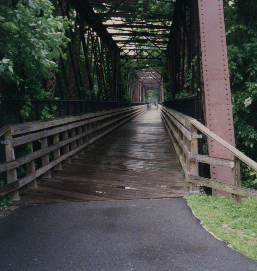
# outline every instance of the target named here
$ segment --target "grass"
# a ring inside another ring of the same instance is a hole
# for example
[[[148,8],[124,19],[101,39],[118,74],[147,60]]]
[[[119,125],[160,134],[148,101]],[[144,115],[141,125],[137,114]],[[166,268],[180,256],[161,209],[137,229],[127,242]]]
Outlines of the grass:
[[[205,196],[194,195],[185,197],[189,206],[195,215],[200,219],[207,229],[220,239],[228,243],[228,246],[254,260],[257,261],[257,199],[242,198],[242,203],[233,206],[230,198],[228,198],[217,196]]]

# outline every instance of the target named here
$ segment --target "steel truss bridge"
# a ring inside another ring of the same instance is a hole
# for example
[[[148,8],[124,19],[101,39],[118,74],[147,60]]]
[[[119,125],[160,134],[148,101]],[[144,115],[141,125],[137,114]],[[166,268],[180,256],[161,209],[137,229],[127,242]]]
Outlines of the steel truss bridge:
[[[166,94],[173,99],[185,93],[190,96],[198,95],[201,114],[201,121],[209,131],[213,133],[234,148],[235,144],[228,65],[225,28],[222,0],[211,1],[207,0],[158,0],[158,11],[154,12],[147,4],[137,0],[60,0],[56,14],[74,20],[66,34],[71,40],[67,49],[68,61],[61,58],[55,60],[58,65],[60,72],[56,73],[52,70],[46,85],[51,98],[58,97],[63,100],[121,101],[122,79],[127,82],[127,91],[133,103],[145,103],[146,92],[154,89],[159,91],[159,101],[164,102]],[[224,167],[223,161],[234,161],[238,154],[222,145],[219,139],[209,136],[207,141],[209,157],[218,158],[220,162],[210,162],[210,176],[212,180],[229,183],[239,175],[238,171],[233,170],[235,164],[224,162],[228,166]],[[92,138],[97,137],[100,130],[103,135],[110,127],[105,122],[115,127],[116,123],[113,118],[115,112],[106,119],[102,116],[94,115],[96,122],[71,127],[65,122],[65,129],[56,128],[59,132],[63,132],[62,140],[68,140],[68,136],[74,137],[79,145],[84,146],[86,140],[91,141],[88,130],[92,130]],[[186,141],[184,130],[179,124],[175,128],[166,120],[166,126],[172,129],[181,129],[178,133],[177,144],[182,140]],[[11,179],[17,183],[17,177],[12,166],[4,165],[2,170],[7,170]],[[71,145],[72,154],[68,155],[68,148],[64,149],[62,153],[67,160],[70,155],[75,155],[76,144],[69,141]],[[185,128],[193,124],[192,119],[182,118],[177,118],[174,123],[181,120]],[[0,134],[11,140],[13,130],[18,135],[20,131],[7,129]],[[54,137],[53,141],[59,148],[64,147],[65,143],[59,143],[58,137]],[[46,153],[44,151],[43,165],[48,171]],[[14,160],[13,151],[9,150],[10,155],[5,163]],[[33,166],[30,165],[29,175],[36,177]],[[132,73],[126,74],[128,65],[135,67]],[[53,149],[57,160],[61,157],[60,151]],[[173,113],[163,110],[164,119]],[[170,9],[166,16],[160,12],[166,8]],[[42,130],[37,138],[43,139],[45,134]],[[185,148],[196,148],[186,142]],[[191,157],[186,165],[190,167],[193,158]],[[122,119],[123,110],[116,114]],[[197,137],[197,133],[193,133],[195,137],[187,136],[192,139]],[[76,136],[75,127],[80,127]],[[48,147],[45,141],[42,149]],[[33,156],[27,160],[31,163]],[[134,12],[142,9],[142,13]],[[101,127],[98,132],[97,124]],[[196,124],[197,130],[201,127]],[[59,161],[52,165],[57,166]],[[72,129],[68,134],[67,129]],[[32,177],[26,181],[32,181]]]
[[[139,63],[138,70],[126,80],[130,82],[128,90],[133,102],[144,102],[146,90],[152,87],[160,89],[160,101],[164,101],[163,88],[163,83],[169,84],[168,90],[173,96],[184,91],[193,94],[200,88],[203,108],[205,125],[232,145],[235,145],[229,78],[223,8],[222,0],[215,1],[199,0],[160,1],[160,5],[175,9],[171,17],[153,13],[145,3],[144,8],[149,13],[143,14],[139,20],[134,12],[141,4],[136,0],[99,0],[95,1],[85,0],[67,1],[61,0],[59,4],[58,14],[68,16],[71,10],[75,10],[76,16],[75,22],[69,31],[72,41],[69,47],[69,51],[71,60],[69,73],[63,76],[62,80],[66,79],[66,89],[62,91],[68,100],[78,97],[80,99],[86,98],[79,89],[86,86],[93,92],[93,84],[97,79],[98,91],[94,98],[100,100],[120,100],[119,88],[120,72],[123,68],[119,59],[124,59],[123,65],[128,61]],[[216,143],[208,141],[209,152],[214,156],[231,160],[231,156]],[[211,166],[211,176],[217,180],[225,178],[230,180],[232,176],[231,170],[222,169],[217,166]],[[48,81],[48,89],[53,98],[57,88],[56,75],[54,74]],[[158,68],[167,65],[168,73],[162,76]],[[80,52],[83,52],[85,61],[82,68],[79,60]],[[104,5],[109,7],[106,12],[94,12]],[[64,63],[60,58],[60,69]],[[189,70],[192,78],[188,80]],[[153,68],[152,63],[156,64]],[[95,73],[91,73],[92,69]]]

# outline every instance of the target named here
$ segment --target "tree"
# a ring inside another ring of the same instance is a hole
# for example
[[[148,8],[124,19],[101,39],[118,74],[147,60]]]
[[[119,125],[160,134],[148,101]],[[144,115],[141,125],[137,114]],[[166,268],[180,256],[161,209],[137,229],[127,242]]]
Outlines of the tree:
[[[232,97],[234,119],[236,142],[237,147],[247,155],[256,161],[257,157],[257,154],[255,150],[257,143],[257,115],[256,111],[257,101],[257,34],[257,19],[256,17],[257,5],[256,1],[249,0],[245,1],[239,0],[230,1],[226,0],[224,3],[226,28],[227,32],[228,53],[230,74]],[[244,166],[243,169],[243,178],[247,185],[257,188],[257,175],[248,168]]]
[[[4,37],[5,43],[2,43],[0,48],[1,52],[4,57],[0,60],[0,73],[2,89],[1,94],[6,98],[43,98],[47,96],[43,83],[45,79],[49,77],[49,69],[57,66],[54,60],[60,56],[65,57],[62,50],[66,47],[69,40],[65,35],[65,30],[68,26],[69,22],[66,18],[58,17],[53,16],[54,7],[51,1],[47,0],[20,0],[16,7],[6,6],[0,6],[0,32]]]

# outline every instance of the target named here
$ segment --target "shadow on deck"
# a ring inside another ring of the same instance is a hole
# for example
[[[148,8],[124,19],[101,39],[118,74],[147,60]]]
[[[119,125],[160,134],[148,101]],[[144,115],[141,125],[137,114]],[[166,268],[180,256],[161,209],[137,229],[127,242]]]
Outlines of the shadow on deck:
[[[85,150],[85,154],[80,155],[78,159],[73,159],[72,163],[67,165],[60,171],[54,171],[50,179],[44,179],[38,182],[39,184],[38,188],[29,190],[21,195],[21,200],[16,204],[30,204],[64,202],[93,201],[120,200],[143,199],[156,199],[167,198],[182,197],[188,192],[184,179],[184,173],[161,120],[160,112],[154,108],[143,113],[131,121],[90,146]]]

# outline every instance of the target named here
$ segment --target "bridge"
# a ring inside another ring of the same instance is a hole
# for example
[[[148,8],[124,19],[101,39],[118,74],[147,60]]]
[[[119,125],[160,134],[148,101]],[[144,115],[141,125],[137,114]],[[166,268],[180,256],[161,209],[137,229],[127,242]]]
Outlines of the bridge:
[[[33,193],[32,189],[29,194],[37,193],[33,200],[39,201],[39,193],[49,195],[47,191],[55,189],[51,197],[53,201],[59,186],[58,199],[68,197],[72,200],[108,199],[108,192],[116,198],[114,190],[119,194],[123,190],[123,196],[150,198],[181,196],[188,192],[186,186],[192,191],[199,191],[199,187],[211,187],[213,194],[232,195],[233,201],[240,202],[240,195],[256,197],[255,191],[240,187],[240,160],[257,170],[256,163],[238,151],[235,144],[224,21],[222,1],[197,0],[193,1],[183,0],[160,2],[160,9],[168,7],[172,12],[166,14],[155,13],[145,4],[141,5],[148,14],[134,15],[139,3],[135,0],[120,1],[116,0],[81,1],[77,0],[71,3],[61,0],[58,5],[57,15],[70,16],[75,13],[74,22],[67,34],[71,39],[68,50],[69,57],[67,61],[60,57],[56,62],[61,72],[57,73],[51,69],[51,77],[47,79],[46,87],[51,99],[42,101],[32,100],[31,119],[22,124],[14,124],[15,116],[25,101],[4,99],[4,91],[1,102],[1,134],[2,162],[0,166],[1,177],[6,183],[0,190],[0,196],[14,192],[13,200],[20,200],[19,190],[38,187]],[[77,191],[82,188],[78,183],[74,184],[76,177],[87,176],[90,171],[94,177],[87,185],[89,193],[88,197],[75,194],[68,195],[71,186]],[[43,121],[38,120],[41,112],[46,103],[56,118]],[[108,146],[108,135],[111,142],[116,138],[117,143],[105,154],[104,147]],[[154,108],[159,101],[159,109],[150,110],[146,104],[147,98]],[[123,75],[122,71],[134,65],[133,72]],[[134,120],[124,128],[117,128],[130,120]],[[128,94],[132,102],[131,106],[124,99]],[[168,144],[167,135],[173,143],[173,147]],[[117,154],[115,149],[123,149],[123,153]],[[103,137],[101,145],[95,141]],[[126,88],[120,84],[126,79]],[[153,96],[150,91],[157,91],[157,95]],[[146,179],[152,179],[152,183],[147,184]],[[96,187],[105,187],[106,191],[100,190]],[[71,183],[67,184],[68,175],[71,179]],[[98,194],[92,197],[92,190]],[[178,158],[173,158],[175,150]],[[121,179],[128,180],[118,184]],[[153,120],[144,122],[144,118]],[[180,169],[176,159],[180,161]],[[97,147],[91,149],[94,143]],[[164,132],[164,125],[168,133]],[[141,191],[145,185],[145,192]],[[94,183],[99,179],[99,184]]]
[[[257,163],[235,148],[235,142],[222,0],[159,0],[157,9],[142,0],[60,0],[56,10],[57,16],[67,16],[72,22],[65,34],[70,40],[66,51],[67,59],[60,57],[54,60],[59,71],[52,69],[45,85],[50,99],[36,100],[9,99],[7,94],[11,91],[1,86],[0,123],[0,197],[11,197],[15,205],[23,205],[17,211],[1,220],[0,237],[2,241],[0,270],[210,270],[256,270],[256,263],[227,247],[204,230],[188,208],[183,196],[209,189],[215,194],[230,196],[234,204],[240,203],[241,196],[257,198],[257,190],[241,187],[240,172],[240,163],[244,163],[257,172]],[[29,116],[21,116],[20,111],[25,106],[31,107]],[[52,118],[40,119],[45,107]]]

